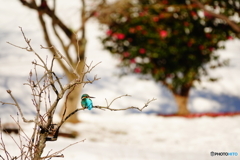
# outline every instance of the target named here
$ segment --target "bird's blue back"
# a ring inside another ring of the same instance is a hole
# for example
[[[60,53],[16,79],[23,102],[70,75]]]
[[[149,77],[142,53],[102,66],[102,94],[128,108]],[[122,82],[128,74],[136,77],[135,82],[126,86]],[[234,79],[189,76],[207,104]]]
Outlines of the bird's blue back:
[[[88,98],[83,98],[85,99],[82,99],[81,103],[82,107],[88,108],[88,110],[91,110],[93,107],[92,100]]]

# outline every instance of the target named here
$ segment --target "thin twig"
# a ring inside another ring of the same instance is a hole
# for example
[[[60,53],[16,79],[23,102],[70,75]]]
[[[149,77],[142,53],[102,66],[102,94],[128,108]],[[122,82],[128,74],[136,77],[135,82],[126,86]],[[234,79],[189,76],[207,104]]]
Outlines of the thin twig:
[[[83,142],[87,139],[83,139],[83,140],[73,143],[58,151],[47,156],[43,157],[40,158],[43,159],[54,157],[64,157],[64,156],[62,153],[61,155],[59,154],[68,148],[81,142]]]
[[[2,131],[1,118],[0,121],[0,138],[1,142],[0,145],[3,147],[1,148],[0,149],[3,150],[7,159],[7,160],[11,160],[10,159],[12,160],[12,157],[10,153],[8,151],[4,142],[2,135]]]
[[[7,93],[11,96],[12,100],[16,103],[12,104],[12,105],[16,106],[20,114],[23,121],[27,123],[36,122],[33,120],[29,120],[25,119],[25,116],[24,118],[23,113],[20,106],[19,105],[17,101],[14,97],[11,92],[11,90],[7,90]],[[7,103],[6,103],[4,104],[9,104]]]
[[[75,89],[76,85],[74,85],[70,91],[68,93],[66,97],[65,104],[64,105],[64,109],[61,122],[65,121],[63,120],[65,116],[67,108],[67,103],[69,95],[71,94],[74,89]]]
[[[68,59],[61,54],[54,46],[50,47],[41,47],[45,49],[50,49],[55,52],[55,53],[50,63],[50,67],[49,69],[47,61],[44,61],[37,52],[35,52],[30,43],[31,39],[27,39],[21,27],[20,28],[25,41],[29,47],[22,47],[8,43],[21,49],[24,49],[28,51],[33,52],[40,62],[39,64],[36,60],[32,62],[34,65],[34,73],[30,71],[27,85],[31,88],[33,97],[32,101],[36,108],[36,115],[34,120],[26,120],[20,107],[17,101],[12,94],[11,90],[7,90],[8,93],[12,99],[13,99],[14,103],[7,103],[0,101],[3,105],[7,104],[16,106],[24,122],[34,122],[35,124],[33,133],[31,139],[26,135],[20,138],[20,144],[18,147],[22,154],[17,158],[22,158],[23,154],[31,158],[28,159],[44,159],[56,157],[63,157],[63,154],[59,154],[67,148],[80,142],[78,142],[71,144],[63,149],[52,154],[48,153],[46,157],[41,157],[45,147],[47,141],[56,141],[58,137],[58,133],[60,128],[71,116],[75,114],[79,111],[85,110],[87,108],[78,108],[73,111],[70,114],[66,115],[67,103],[68,98],[69,100],[69,95],[74,89],[78,85],[84,86],[95,81],[101,79],[96,76],[91,80],[86,77],[100,62],[95,64],[94,65],[92,61],[89,65],[84,62],[81,68],[85,68],[86,66],[86,71],[81,71],[81,73],[77,73],[77,69],[80,62],[78,63],[76,69],[71,63]],[[55,59],[65,64],[64,61],[70,66],[65,68],[66,69],[71,71],[72,75],[78,77],[64,86],[59,77],[53,71]],[[109,103],[105,98],[107,106],[94,106],[94,108],[105,110],[116,111],[131,109],[136,109],[140,111],[147,107],[150,103],[157,99],[148,100],[143,107],[139,108],[133,106],[120,109],[116,109],[111,107],[115,101],[121,98],[127,96],[131,96],[126,94],[115,98]],[[54,114],[59,102],[63,97],[67,91],[68,93],[66,97],[65,106],[61,122],[57,125],[53,124],[53,118]],[[49,107],[45,101],[45,106],[46,110],[42,117],[40,107],[42,100],[47,101],[46,96],[49,96]],[[41,67],[44,71],[42,76],[38,78],[37,67]],[[55,92],[55,99],[51,103],[50,98],[50,91]],[[26,146],[21,144],[23,143],[21,138],[25,138],[28,143]],[[12,158],[7,155],[8,152],[5,153],[8,159]],[[19,123],[20,130],[25,134],[21,128]],[[28,148],[27,152],[23,152],[25,151],[26,147]],[[78,52],[80,52],[80,48],[78,48]],[[84,3],[86,1],[82,0]]]
[[[56,58],[64,59],[64,60],[68,65],[71,69],[74,74],[79,78],[80,78],[80,76],[77,72],[75,68],[74,70],[74,68],[70,62],[69,62],[67,58],[62,55],[61,52],[59,52],[55,46],[47,47],[43,47],[41,44],[41,48],[44,49],[49,49],[53,48],[58,57]]]
[[[16,45],[9,42],[6,42],[9,44],[13,46],[18,48],[23,49],[30,52],[31,51],[33,51],[28,47],[21,47]]]
[[[107,99],[105,99],[107,103],[107,106],[93,106],[93,108],[95,108],[103,110],[118,111],[126,110],[131,109],[135,109],[141,111],[148,106],[151,102],[157,100],[154,98],[152,99],[147,101],[143,107],[142,108],[131,106],[132,107],[120,108],[122,109],[111,108],[111,106],[114,102],[115,101],[118,99],[123,98],[121,97],[131,96],[127,94],[125,95],[124,95],[114,98],[108,105]],[[83,110],[87,108],[79,108],[77,109],[72,112],[62,121],[61,122],[59,125],[60,126],[70,117],[77,112]]]
[[[61,123],[61,125],[69,118],[77,112],[81,110],[84,110],[86,108],[79,108],[77,109],[72,112],[67,116],[66,117]]]
[[[151,102],[157,100],[154,98],[152,99],[147,101],[143,107],[141,108],[132,106],[124,108],[117,109],[115,108],[111,108],[111,106],[114,102],[115,101],[120,98],[124,97],[125,96],[129,96],[131,95],[126,95],[128,94],[124,95],[114,98],[109,104],[109,106],[107,101],[106,99],[107,105],[108,106],[94,106],[94,108],[103,109],[113,111],[119,111],[131,109],[135,109],[140,111],[144,111],[142,110],[147,107]]]

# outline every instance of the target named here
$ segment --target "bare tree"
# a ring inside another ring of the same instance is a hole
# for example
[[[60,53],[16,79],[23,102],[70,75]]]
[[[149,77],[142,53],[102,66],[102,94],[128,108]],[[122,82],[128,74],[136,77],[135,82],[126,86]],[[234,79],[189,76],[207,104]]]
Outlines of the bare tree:
[[[85,76],[91,72],[98,64],[98,63],[94,65],[90,64],[90,65],[85,64],[85,70],[79,73],[78,70],[78,66],[73,66],[66,57],[61,54],[56,48],[55,46],[47,47],[40,46],[43,49],[49,49],[54,51],[51,60],[48,62],[43,60],[43,58],[32,48],[31,44],[31,40],[26,37],[21,27],[20,27],[22,34],[27,45],[27,47],[23,47],[7,42],[10,44],[21,49],[34,53],[37,59],[32,62],[33,66],[33,70],[30,71],[28,81],[24,84],[30,87],[32,96],[32,103],[35,109],[36,114],[33,119],[29,120],[25,118],[21,107],[16,99],[13,94],[11,90],[7,90],[7,92],[10,96],[13,101],[12,103],[0,101],[3,105],[7,105],[5,104],[16,106],[20,115],[21,119],[26,123],[34,123],[32,135],[28,136],[23,130],[19,122],[17,120],[16,122],[19,127],[21,136],[19,136],[20,140],[20,145],[15,141],[20,151],[20,155],[16,156],[12,155],[5,145],[4,140],[2,137],[2,132],[0,135],[0,150],[4,151],[6,159],[11,160],[15,159],[32,160],[49,159],[55,157],[63,157],[62,151],[72,145],[70,145],[63,149],[52,153],[50,152],[46,155],[42,155],[44,150],[46,146],[46,141],[55,141],[58,139],[59,131],[61,127],[67,120],[73,116],[79,111],[86,109],[87,108],[77,108],[69,113],[66,112],[69,107],[69,103],[67,103],[70,98],[70,96],[75,89],[77,87],[86,85],[100,79],[96,76],[92,79],[85,80]],[[68,66],[69,70],[68,71],[71,76],[76,78],[65,84],[64,85],[61,79],[54,71],[54,67],[55,61],[63,63],[65,62]],[[136,109],[141,111],[148,106],[150,102],[154,101],[156,99],[148,100],[142,108],[134,107],[134,106],[118,109],[111,108],[112,103],[120,98],[128,95],[124,95],[117,97],[110,102],[106,100],[107,106],[93,106],[93,108],[100,109],[104,110],[105,109],[113,111],[118,111],[130,109]],[[66,100],[64,104],[63,111],[60,122],[54,124],[53,119],[56,109],[59,108],[59,101],[66,95]],[[27,144],[23,144],[22,137],[23,137]],[[1,155],[0,158],[5,159]]]
[[[62,48],[64,57],[67,59],[68,63],[76,69],[76,73],[80,74],[84,72],[83,71],[85,64],[84,57],[85,59],[85,51],[87,42],[86,37],[86,24],[89,19],[94,15],[95,11],[95,7],[101,5],[104,1],[100,0],[98,1],[102,3],[97,4],[94,2],[95,5],[91,5],[91,9],[87,9],[86,0],[80,0],[81,6],[79,17],[80,22],[80,26],[73,30],[65,21],[65,19],[62,19],[58,16],[56,7],[58,2],[55,0],[51,1],[52,3],[51,8],[49,4],[47,4],[51,2],[44,0],[19,0],[19,2],[26,7],[35,11],[38,13],[38,18],[42,28],[43,33],[46,43],[48,47],[55,45],[54,39],[57,39]],[[77,106],[82,86],[78,84],[69,96],[68,104],[70,107],[66,110],[66,114],[68,114],[75,110]],[[63,62],[59,59],[55,59],[60,65],[69,82],[77,78],[77,74],[72,74],[69,71],[69,65]],[[70,122],[75,123],[79,121],[76,114],[67,120]],[[50,52],[55,55],[55,48],[49,48]],[[51,29],[55,33],[51,37],[49,33]],[[64,108],[62,108],[60,114],[64,113]],[[50,19],[51,23],[49,25],[47,19]],[[79,37],[77,36],[82,35]]]

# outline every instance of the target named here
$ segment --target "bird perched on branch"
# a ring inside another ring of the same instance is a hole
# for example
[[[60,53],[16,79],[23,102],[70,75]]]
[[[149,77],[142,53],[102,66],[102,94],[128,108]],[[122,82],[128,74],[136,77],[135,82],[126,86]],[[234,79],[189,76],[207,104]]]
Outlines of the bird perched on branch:
[[[81,98],[81,104],[83,108],[88,108],[88,110],[91,110],[93,108],[93,104],[91,99],[89,98],[94,98],[96,97],[92,97],[87,94],[83,94]]]

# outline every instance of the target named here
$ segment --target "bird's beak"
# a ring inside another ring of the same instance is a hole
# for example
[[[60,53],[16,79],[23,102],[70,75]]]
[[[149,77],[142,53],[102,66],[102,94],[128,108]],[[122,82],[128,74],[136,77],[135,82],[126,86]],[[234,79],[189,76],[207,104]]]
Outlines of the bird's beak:
[[[88,96],[90,97],[87,98],[96,98],[94,97]]]

